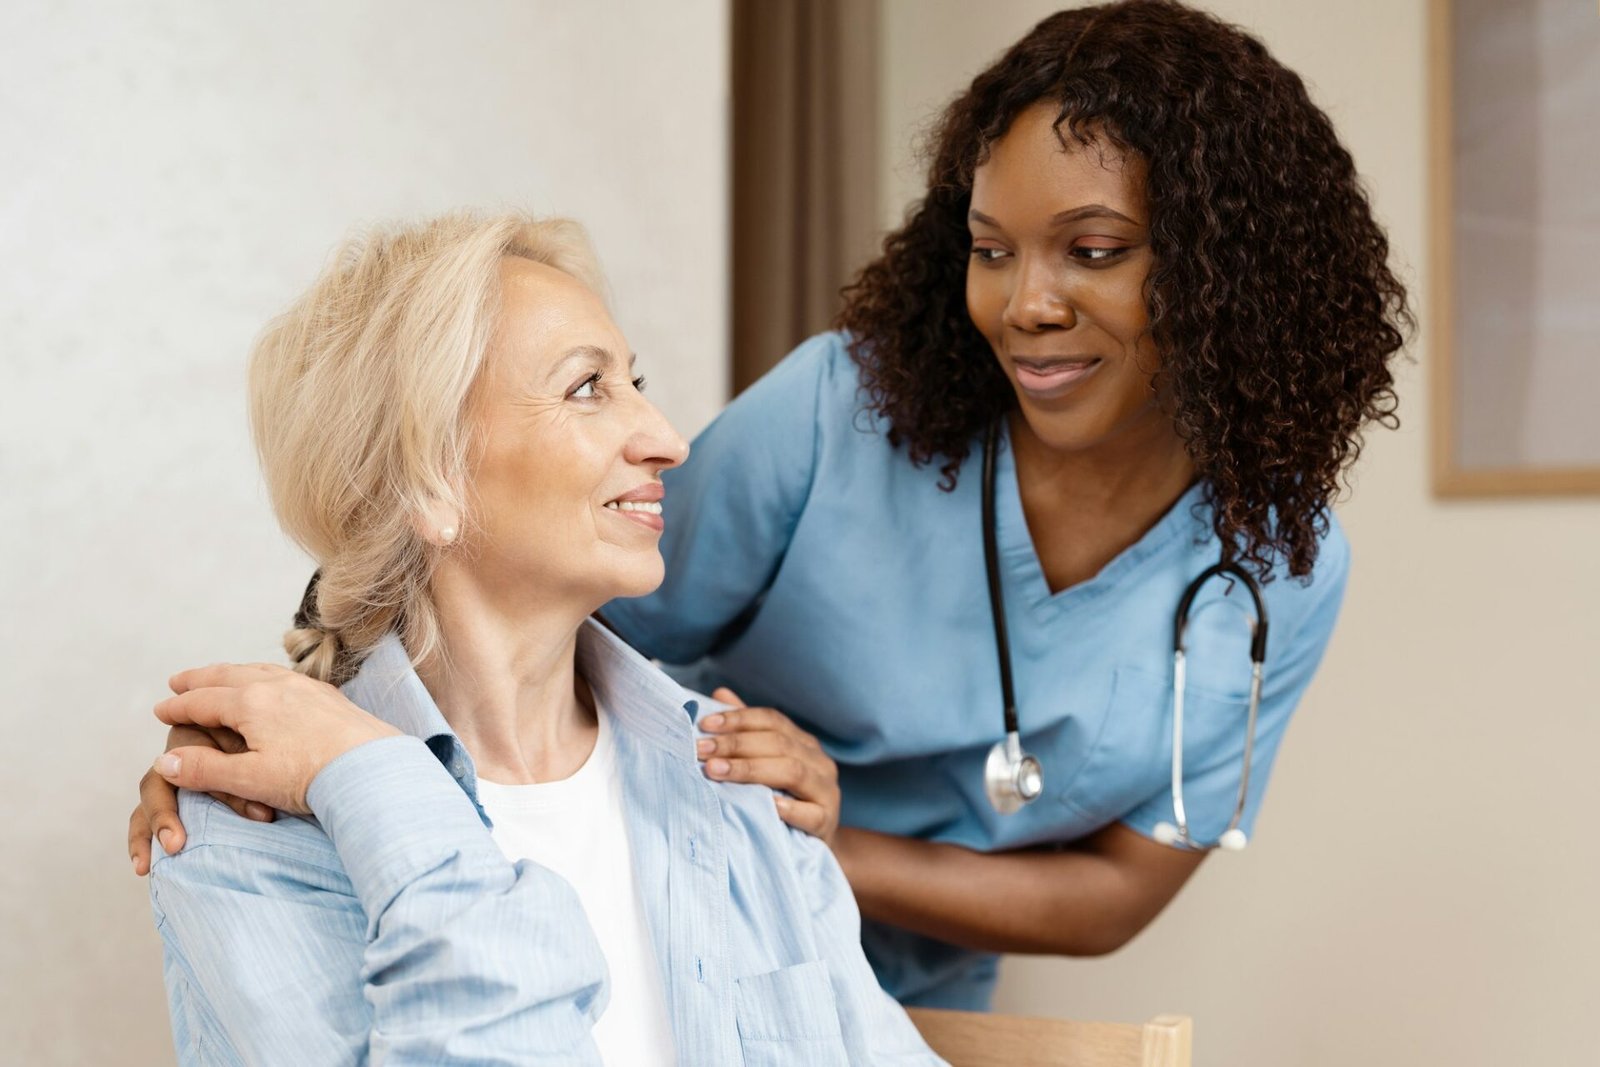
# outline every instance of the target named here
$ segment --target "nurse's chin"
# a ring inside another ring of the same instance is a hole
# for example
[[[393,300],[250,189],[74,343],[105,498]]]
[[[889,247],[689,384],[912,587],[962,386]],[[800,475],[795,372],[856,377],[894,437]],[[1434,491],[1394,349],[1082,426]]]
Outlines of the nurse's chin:
[[[1064,455],[1089,451],[1096,448],[1119,443],[1131,444],[1148,438],[1152,448],[1165,451],[1172,436],[1172,420],[1162,412],[1153,396],[1131,405],[1118,405],[1106,391],[1097,389],[1074,394],[1062,399],[1040,402],[1019,389],[1017,393],[1019,414],[1029,436],[1046,450]]]

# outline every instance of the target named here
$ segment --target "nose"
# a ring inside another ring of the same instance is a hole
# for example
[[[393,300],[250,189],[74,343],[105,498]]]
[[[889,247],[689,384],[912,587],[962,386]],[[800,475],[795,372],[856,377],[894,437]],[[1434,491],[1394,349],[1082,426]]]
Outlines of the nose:
[[[1003,322],[1006,327],[1032,333],[1052,329],[1070,329],[1075,325],[1076,315],[1065,286],[1061,285],[1051,269],[1035,257],[1023,257],[1014,276],[1015,281],[1004,312]]]
[[[677,432],[659,409],[643,397],[639,396],[639,420],[625,447],[625,458],[632,464],[652,467],[659,471],[680,465],[687,457],[690,447],[687,441]]]

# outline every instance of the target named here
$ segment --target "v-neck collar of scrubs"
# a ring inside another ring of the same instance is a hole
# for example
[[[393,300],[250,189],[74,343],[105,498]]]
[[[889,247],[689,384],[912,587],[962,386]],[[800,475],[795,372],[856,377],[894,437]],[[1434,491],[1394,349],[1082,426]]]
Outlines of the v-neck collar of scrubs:
[[[1021,594],[1022,603],[1043,620],[1083,608],[1116,588],[1124,577],[1179,540],[1187,532],[1193,539],[1206,533],[1194,514],[1194,507],[1203,497],[1200,481],[1189,487],[1141,538],[1118,554],[1093,577],[1052,593],[1023,510],[1009,423],[1003,423],[1000,450],[996,458],[997,535],[1001,564],[1008,578],[1007,596]]]

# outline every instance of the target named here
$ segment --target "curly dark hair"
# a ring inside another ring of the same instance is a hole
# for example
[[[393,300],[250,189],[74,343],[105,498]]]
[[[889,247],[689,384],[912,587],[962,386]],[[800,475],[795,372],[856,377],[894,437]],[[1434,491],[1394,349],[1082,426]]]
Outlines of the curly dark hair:
[[[1277,62],[1258,39],[1201,11],[1163,0],[1128,1],[1060,12],[1045,19],[950,104],[931,135],[928,192],[846,291],[841,317],[871,408],[889,421],[889,439],[920,466],[942,456],[942,487],[951,490],[976,434],[1016,402],[1007,378],[966,311],[965,279],[971,244],[967,220],[975,170],[1022,110],[1046,100],[1058,105],[1057,135],[1086,145],[1100,137],[1146,161],[1153,266],[1146,289],[1151,334],[1161,358],[1156,383],[1201,478],[1225,559],[1240,561],[1267,579],[1277,558],[1297,577],[1310,574],[1342,472],[1359,456],[1363,424],[1397,425],[1390,361],[1413,324],[1403,287],[1387,266],[1388,240],[1374,218],[1351,157],[1297,75]]]

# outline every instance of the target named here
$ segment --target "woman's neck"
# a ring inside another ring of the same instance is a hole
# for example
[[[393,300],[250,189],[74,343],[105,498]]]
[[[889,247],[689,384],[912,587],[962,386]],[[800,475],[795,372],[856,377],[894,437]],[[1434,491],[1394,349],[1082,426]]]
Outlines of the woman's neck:
[[[464,568],[446,563],[435,573],[431,588],[440,627],[441,650],[417,666],[419,676],[475,763],[480,777],[506,784],[527,784],[565,779],[584,764],[595,744],[597,722],[592,700],[575,670],[576,633],[588,613],[578,606],[538,602],[536,597],[517,599],[491,593]]]
[[[1170,421],[1152,406],[1151,416],[1111,440],[1090,448],[1066,450],[1051,447],[1032,432],[1023,416],[1014,412],[1009,420],[1019,494],[1035,549],[1052,593],[1094,577],[1110,561],[1145,535],[1191,486],[1197,476],[1194,465]]]

